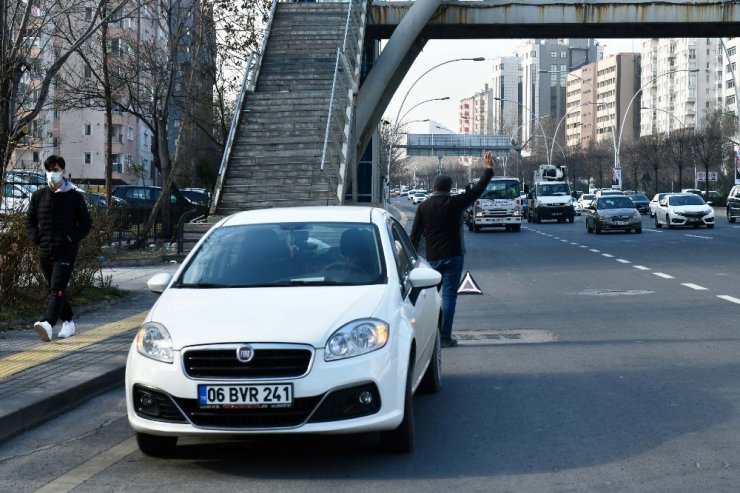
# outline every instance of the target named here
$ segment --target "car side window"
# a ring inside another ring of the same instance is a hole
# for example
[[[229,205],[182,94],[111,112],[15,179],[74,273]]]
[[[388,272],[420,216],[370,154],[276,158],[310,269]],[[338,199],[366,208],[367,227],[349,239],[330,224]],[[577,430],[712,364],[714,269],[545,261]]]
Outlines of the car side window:
[[[416,252],[407,234],[397,221],[393,220],[390,225],[391,233],[391,238],[393,245],[393,253],[399,277],[404,285],[409,273],[414,266],[417,260]]]

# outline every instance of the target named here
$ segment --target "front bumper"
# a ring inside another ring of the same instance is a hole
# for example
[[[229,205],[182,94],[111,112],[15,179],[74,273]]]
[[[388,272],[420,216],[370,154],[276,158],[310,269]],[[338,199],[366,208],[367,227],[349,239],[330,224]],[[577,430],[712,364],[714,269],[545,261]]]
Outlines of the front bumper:
[[[672,226],[691,226],[714,225],[714,215],[706,215],[701,217],[695,216],[686,216],[674,214],[669,214],[669,224]]]
[[[301,377],[286,379],[244,379],[192,378],[185,374],[180,352],[176,353],[174,364],[166,364],[144,357],[132,346],[127,362],[126,377],[126,399],[129,422],[134,431],[157,435],[183,436],[190,435],[203,436],[214,435],[290,433],[352,433],[396,428],[402,420],[404,399],[406,367],[397,363],[407,358],[397,359],[389,346],[361,356],[339,361],[324,362],[322,349],[316,350],[308,372]],[[290,407],[211,409],[198,405],[198,384],[250,385],[289,383],[293,385],[293,403]],[[362,393],[365,400],[370,396],[370,403],[361,403],[359,398]]]
[[[573,207],[571,205],[561,206],[552,206],[542,205],[537,207],[536,211],[539,218],[544,219],[563,219],[574,218],[575,214]]]

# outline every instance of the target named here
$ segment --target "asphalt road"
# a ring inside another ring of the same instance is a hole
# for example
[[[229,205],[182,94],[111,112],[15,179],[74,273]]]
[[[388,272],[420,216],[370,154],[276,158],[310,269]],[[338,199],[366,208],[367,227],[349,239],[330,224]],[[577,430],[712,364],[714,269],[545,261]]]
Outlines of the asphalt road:
[[[442,393],[415,397],[417,448],[411,455],[382,455],[374,435],[227,440],[184,439],[176,458],[153,460],[137,451],[124,414],[123,388],[98,397],[81,408],[7,442],[0,449],[0,491],[35,491],[55,479],[60,491],[228,491],[486,491],[621,491],[677,492],[740,491],[740,325],[740,291],[736,252],[740,239],[740,225],[729,225],[720,213],[716,229],[655,229],[645,216],[642,234],[624,233],[587,234],[582,217],[572,224],[525,224],[519,233],[493,229],[466,234],[466,266],[483,293],[460,296],[454,331],[462,344],[443,352],[444,386]],[[398,214],[410,221],[415,208],[403,199],[395,199]]]

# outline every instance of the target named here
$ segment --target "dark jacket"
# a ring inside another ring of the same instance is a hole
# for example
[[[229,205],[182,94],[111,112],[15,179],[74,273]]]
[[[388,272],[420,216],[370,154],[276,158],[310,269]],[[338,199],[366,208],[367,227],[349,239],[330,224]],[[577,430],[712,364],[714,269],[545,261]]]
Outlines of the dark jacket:
[[[434,193],[419,205],[414,220],[411,233],[411,239],[415,247],[418,248],[423,234],[425,236],[426,252],[426,260],[433,260],[464,255],[462,236],[462,215],[465,209],[480,197],[493,176],[493,169],[486,168],[481,178],[474,187],[459,195],[451,195],[447,193]]]
[[[83,196],[74,189],[55,192],[48,187],[43,187],[36,191],[31,198],[27,214],[27,230],[31,239],[38,247],[40,256],[50,257],[55,260],[60,259],[75,259],[79,248],[79,243],[89,232],[91,228],[91,220],[87,206]]]

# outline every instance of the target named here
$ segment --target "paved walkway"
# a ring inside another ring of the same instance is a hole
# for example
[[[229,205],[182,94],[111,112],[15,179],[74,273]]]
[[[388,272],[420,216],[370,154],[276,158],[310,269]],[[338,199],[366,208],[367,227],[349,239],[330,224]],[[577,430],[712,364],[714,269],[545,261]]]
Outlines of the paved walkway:
[[[153,275],[160,272],[173,272],[180,266],[174,262],[137,267],[113,267],[103,269],[103,276],[110,276],[114,285],[131,292],[130,297],[112,302],[102,302],[80,307],[73,306],[75,313],[76,335],[68,339],[53,339],[48,343],[41,342],[33,328],[10,330],[0,333],[0,442],[71,409],[93,396],[123,384],[126,356],[137,329],[158,295],[147,290],[146,281]],[[53,331],[55,336],[61,326],[57,324]]]

